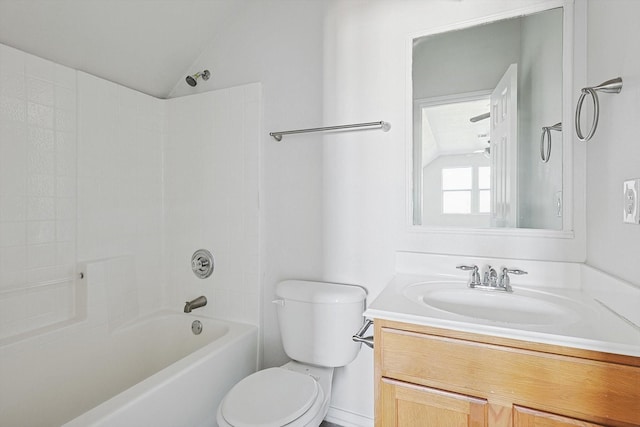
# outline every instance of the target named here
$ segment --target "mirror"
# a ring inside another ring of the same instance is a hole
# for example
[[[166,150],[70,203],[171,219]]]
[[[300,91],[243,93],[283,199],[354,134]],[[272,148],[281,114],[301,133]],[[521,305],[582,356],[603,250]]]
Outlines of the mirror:
[[[414,39],[412,56],[413,130],[412,189],[414,225],[442,227],[562,229],[563,164],[562,160],[563,28],[563,8],[557,8],[533,14]]]

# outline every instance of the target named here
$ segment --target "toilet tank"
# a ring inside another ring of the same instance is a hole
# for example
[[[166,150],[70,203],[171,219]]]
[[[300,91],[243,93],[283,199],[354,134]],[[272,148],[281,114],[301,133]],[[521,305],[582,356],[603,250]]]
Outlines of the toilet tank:
[[[366,290],[358,286],[332,283],[295,280],[288,280],[279,283],[276,288],[277,314],[284,350],[291,359],[301,362],[320,366],[337,367],[346,365],[355,359],[360,349],[361,344],[352,341],[352,337],[363,324],[363,312],[365,308]]]

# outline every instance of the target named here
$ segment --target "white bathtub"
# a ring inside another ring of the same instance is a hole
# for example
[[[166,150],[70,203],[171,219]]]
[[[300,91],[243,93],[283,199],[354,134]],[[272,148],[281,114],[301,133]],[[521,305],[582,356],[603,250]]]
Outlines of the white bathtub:
[[[78,329],[78,333],[58,331],[25,344],[19,343],[0,350],[0,427],[45,426],[85,427],[89,426],[184,427],[216,426],[215,415],[218,404],[233,384],[257,369],[257,327],[221,321],[193,314],[161,311],[111,333],[100,332],[100,328]],[[194,336],[190,326],[195,319],[203,323],[203,333]]]

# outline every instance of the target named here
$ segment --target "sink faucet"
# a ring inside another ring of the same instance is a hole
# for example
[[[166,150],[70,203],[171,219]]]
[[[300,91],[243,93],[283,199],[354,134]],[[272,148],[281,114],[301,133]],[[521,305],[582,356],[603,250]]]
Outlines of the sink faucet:
[[[204,306],[207,304],[207,300],[205,296],[200,296],[191,301],[187,301],[185,304],[184,311],[185,313],[189,313],[194,309],[196,309]]]
[[[485,286],[496,287],[498,283],[497,282],[497,273],[495,269],[490,265],[486,265],[484,268],[483,279],[482,284]]]
[[[528,273],[523,270],[503,267],[499,270],[501,271],[499,278],[497,272],[491,265],[486,265],[483,270],[482,279],[477,266],[475,265],[460,265],[455,268],[465,271],[471,271],[468,284],[469,288],[475,288],[508,292],[513,292],[510,282],[509,274],[521,275]]]

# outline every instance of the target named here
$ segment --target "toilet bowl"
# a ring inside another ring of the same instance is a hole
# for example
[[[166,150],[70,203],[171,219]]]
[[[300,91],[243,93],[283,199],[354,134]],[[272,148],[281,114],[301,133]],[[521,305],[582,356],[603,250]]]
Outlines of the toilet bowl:
[[[334,369],[348,364],[355,359],[360,349],[360,343],[354,343],[351,337],[363,324],[362,314],[365,308],[366,290],[358,286],[332,283],[289,280],[276,285],[276,309],[284,351],[292,360],[284,365],[259,371],[238,382],[227,394],[219,405],[216,416],[219,427],[318,427],[328,412]]]
[[[311,366],[292,361],[282,366],[261,370],[237,383],[227,394],[218,408],[217,419],[219,427],[293,427],[318,426],[325,417],[329,407],[331,391],[331,385],[334,368]]]

